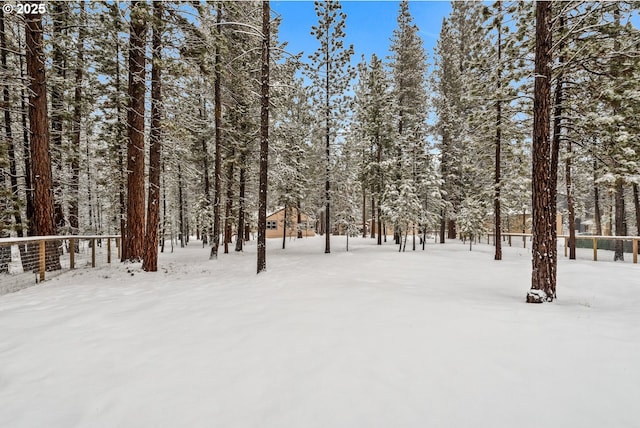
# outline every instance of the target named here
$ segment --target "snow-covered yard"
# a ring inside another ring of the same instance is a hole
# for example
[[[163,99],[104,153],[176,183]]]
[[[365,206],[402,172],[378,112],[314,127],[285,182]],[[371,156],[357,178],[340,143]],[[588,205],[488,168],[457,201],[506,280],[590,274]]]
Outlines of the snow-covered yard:
[[[255,247],[250,244],[244,254],[220,255],[219,261],[207,261],[208,250],[197,243],[160,257],[160,273],[143,273],[138,265],[70,271],[46,283],[0,297],[0,426],[7,427],[468,427],[639,427],[640,415],[640,265],[560,260],[557,301],[539,306],[523,303],[530,284],[530,256],[526,249],[506,247],[503,262],[492,261],[492,246],[478,245],[471,253],[462,243],[429,244],[426,251],[399,253],[391,243],[378,248],[371,239],[351,239],[348,254],[340,237],[332,240],[333,254],[323,254],[323,237],[291,241],[283,252],[280,240],[269,241],[268,272],[255,275]]]

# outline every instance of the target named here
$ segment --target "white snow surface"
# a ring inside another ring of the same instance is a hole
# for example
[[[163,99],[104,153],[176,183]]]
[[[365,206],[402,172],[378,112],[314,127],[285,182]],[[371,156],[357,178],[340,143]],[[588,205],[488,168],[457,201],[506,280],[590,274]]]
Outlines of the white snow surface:
[[[324,237],[287,241],[287,250],[280,250],[281,240],[269,240],[268,271],[256,276],[255,244],[249,243],[244,253],[221,254],[216,262],[208,260],[209,249],[197,242],[161,255],[159,273],[143,273],[138,264],[86,269],[65,273],[46,283],[0,297],[0,427],[349,427],[598,427],[640,427],[640,265],[559,259],[557,301],[541,304],[525,304],[531,273],[531,254],[524,249],[504,247],[504,261],[493,261],[493,247],[452,242],[444,245],[428,243],[426,251],[399,253],[391,243],[378,247],[372,239],[350,239],[350,252],[344,252],[344,238],[332,237],[332,254],[323,254]]]

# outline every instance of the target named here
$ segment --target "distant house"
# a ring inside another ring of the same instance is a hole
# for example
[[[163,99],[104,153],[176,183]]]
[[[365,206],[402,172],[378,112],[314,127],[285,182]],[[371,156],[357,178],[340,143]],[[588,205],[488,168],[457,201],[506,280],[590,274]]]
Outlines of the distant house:
[[[315,220],[302,212],[298,216],[298,210],[294,207],[288,207],[286,214],[286,237],[310,237],[315,236]],[[285,209],[281,208],[267,216],[266,223],[266,238],[282,238],[285,231]]]

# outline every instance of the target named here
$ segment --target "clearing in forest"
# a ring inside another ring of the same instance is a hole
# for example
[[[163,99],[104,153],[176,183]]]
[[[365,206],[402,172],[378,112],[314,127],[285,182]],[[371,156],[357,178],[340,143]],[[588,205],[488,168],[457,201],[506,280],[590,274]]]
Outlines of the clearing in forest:
[[[279,250],[280,240],[269,240],[268,269],[264,274],[255,275],[255,246],[251,242],[243,253],[221,254],[216,262],[208,260],[208,250],[196,242],[160,256],[158,273],[143,273],[138,264],[69,271],[48,282],[0,298],[0,426],[23,427],[115,426],[316,427],[633,427],[640,419],[640,320],[637,265],[560,259],[557,302],[530,306],[523,301],[530,284],[531,254],[525,249],[504,247],[504,261],[492,261],[492,247],[478,244],[471,253],[463,243],[428,244],[426,251],[399,253],[391,243],[378,247],[372,239],[352,238],[348,254],[340,237],[335,237],[332,254],[323,254],[323,236],[287,242],[287,250]]]

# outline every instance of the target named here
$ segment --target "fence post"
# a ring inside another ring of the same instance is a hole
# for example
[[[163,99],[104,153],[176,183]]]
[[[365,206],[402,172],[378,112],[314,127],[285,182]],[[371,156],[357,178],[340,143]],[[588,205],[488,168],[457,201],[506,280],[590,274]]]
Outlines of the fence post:
[[[95,252],[96,242],[95,238],[93,238],[91,239],[92,255],[92,268],[95,268]]]
[[[633,245],[632,243],[633,249],[633,263],[636,264],[637,264],[638,256],[638,239],[633,239]]]
[[[46,243],[44,240],[40,240],[42,241],[39,241],[39,279],[42,283],[45,279],[46,261]]]
[[[527,235],[523,234],[523,248],[526,248],[526,236]]]
[[[117,239],[116,237],[117,255],[119,261],[121,258],[121,248],[122,242],[120,237],[118,237]]]
[[[111,242],[109,236],[107,239],[107,263],[110,264],[111,262]]]
[[[511,235],[509,235],[508,238],[508,242],[510,247],[512,246],[512,242]]]
[[[564,240],[564,257],[567,257],[567,249],[568,243],[568,239],[565,235]]]
[[[73,270],[75,267],[75,240],[74,238],[70,238],[69,242],[70,254],[70,270]]]
[[[596,261],[597,261],[597,238],[594,237],[593,240],[593,260]]]

